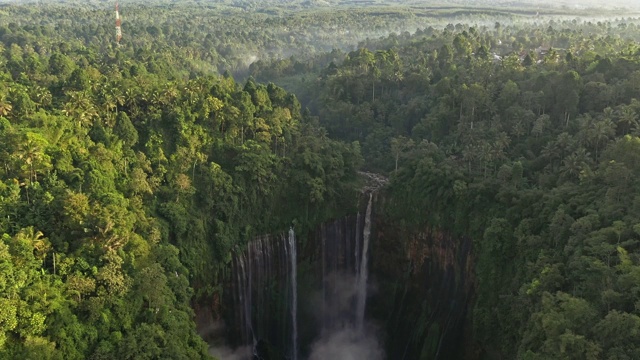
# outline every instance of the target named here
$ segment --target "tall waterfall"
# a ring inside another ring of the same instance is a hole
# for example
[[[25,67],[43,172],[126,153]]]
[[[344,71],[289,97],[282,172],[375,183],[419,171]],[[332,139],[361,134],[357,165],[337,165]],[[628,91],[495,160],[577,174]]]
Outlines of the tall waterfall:
[[[371,213],[373,193],[370,193],[365,216],[365,221],[363,233],[363,239],[362,254],[357,279],[357,298],[356,321],[356,329],[361,332],[363,328],[366,304],[368,272],[368,252],[371,229]]]
[[[369,253],[373,224],[373,204],[375,189],[368,189],[358,204],[367,208],[355,215],[347,217],[323,224],[316,233],[316,244],[321,239],[322,252],[321,264],[315,264],[316,268],[322,279],[322,328],[313,340],[309,348],[309,360],[344,359],[357,359],[380,360],[385,358],[375,325],[369,326],[365,319],[367,300],[367,289],[369,274]]]
[[[316,235],[322,256],[317,267],[322,283],[322,291],[321,326],[322,332],[330,333],[342,328],[349,328],[359,332],[363,331],[366,306],[368,274],[368,262],[372,223],[373,192],[367,193],[366,209],[362,216],[359,211],[356,216],[350,216],[324,224],[317,230]]]
[[[293,228],[290,228],[289,233],[289,253],[291,265],[291,280],[292,302],[291,310],[292,322],[292,359],[297,360],[298,339],[297,324],[297,256],[295,234]]]
[[[354,342],[361,344],[366,336],[365,319],[369,265],[369,251],[372,231],[373,193],[368,191],[360,200],[360,211],[355,214],[324,223],[311,232],[298,245],[294,229],[279,235],[257,237],[243,248],[238,248],[233,255],[227,291],[224,292],[227,306],[224,319],[227,326],[227,338],[231,346],[253,348],[254,357],[267,353],[290,360],[309,356],[310,346],[320,339],[344,331],[355,336]],[[299,329],[298,320],[308,326]],[[298,274],[298,267],[303,270]]]
[[[354,253],[355,255],[355,266],[356,272],[359,271],[360,267],[361,251],[360,233],[361,231],[360,227],[361,219],[361,214],[358,210],[355,226],[356,224],[355,243]]]
[[[295,355],[297,344],[297,280],[295,259],[296,255],[295,235],[291,229],[288,234],[276,236],[261,236],[248,243],[245,250],[237,250],[233,257],[229,290],[226,294],[230,311],[226,320],[231,345],[236,347],[245,346],[253,347],[255,353],[260,341],[265,341],[272,346]]]

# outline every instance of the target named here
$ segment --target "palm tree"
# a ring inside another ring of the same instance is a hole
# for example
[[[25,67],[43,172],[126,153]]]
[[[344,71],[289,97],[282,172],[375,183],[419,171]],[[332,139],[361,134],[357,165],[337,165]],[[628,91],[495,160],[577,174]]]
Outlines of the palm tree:
[[[27,246],[22,247],[25,251],[20,254],[26,260],[32,259],[43,260],[51,249],[51,243],[44,237],[43,233],[39,231],[35,231],[33,226],[30,226],[19,231],[19,233],[15,235],[15,240]]]
[[[102,94],[103,101],[102,106],[106,115],[106,120],[105,122],[108,127],[114,127],[114,121],[117,109],[117,105],[110,92],[105,90]]]
[[[137,114],[137,112],[139,108],[138,104],[139,98],[137,91],[132,88],[127,88],[125,91],[123,96],[124,100],[124,104],[127,108],[129,111],[127,112],[133,115],[133,114]]]
[[[163,98],[164,96],[164,104],[169,104],[173,102],[178,96],[178,92],[176,86],[175,88],[175,83],[168,83],[164,91]]]
[[[560,151],[560,158],[564,158],[566,154],[568,154],[570,150],[574,147],[575,143],[572,137],[569,133],[565,132],[564,132],[560,134],[559,134],[555,142],[556,145]]]
[[[617,120],[618,124],[622,126],[624,135],[628,134],[631,130],[636,128],[640,125],[637,113],[635,111],[631,106],[623,106],[618,112]]]
[[[591,130],[593,126],[594,118],[589,114],[583,114],[577,119],[579,128],[577,135],[578,140],[580,146],[585,146],[589,143]]]
[[[599,152],[601,145],[605,145],[607,141],[615,136],[615,125],[610,118],[605,118],[601,120],[594,122],[590,134],[590,141],[592,144],[595,143],[595,158],[597,162],[599,156]]]
[[[575,178],[579,176],[582,172],[589,169],[589,158],[590,154],[586,150],[585,148],[581,147],[573,153],[567,156],[563,161],[563,165],[561,171],[562,175],[568,178]]]
[[[76,119],[79,127],[88,126],[94,118],[98,116],[97,112],[94,105],[85,92],[68,92],[69,98],[68,102],[64,104],[63,111],[65,115]]]
[[[41,231],[34,232],[34,227],[30,227],[25,230],[27,238],[32,245],[35,251],[36,258],[43,260],[48,252],[51,248],[51,245],[47,239],[46,239]]]
[[[52,96],[49,90],[45,88],[39,86],[35,86],[32,92],[32,96],[35,100],[36,107],[36,111],[39,108],[45,107],[51,104],[52,98]]]
[[[615,111],[610,107],[606,107],[603,111],[602,117],[608,119],[613,119],[615,116]]]
[[[38,181],[37,176],[36,165],[43,160],[45,156],[44,152],[44,148],[46,144],[46,139],[42,135],[29,132],[25,136],[24,140],[19,145],[18,157],[24,161],[29,167],[29,181]]]
[[[550,123],[550,117],[548,114],[544,114],[540,116],[534,121],[534,123],[531,133],[536,137],[537,137],[543,134]]]
[[[10,114],[12,110],[12,106],[10,102],[6,99],[6,95],[1,95],[0,98],[0,116],[6,116]]]

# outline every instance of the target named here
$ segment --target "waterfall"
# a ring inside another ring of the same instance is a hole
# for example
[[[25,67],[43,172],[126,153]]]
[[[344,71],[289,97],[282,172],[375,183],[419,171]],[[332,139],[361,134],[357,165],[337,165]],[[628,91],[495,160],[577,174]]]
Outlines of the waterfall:
[[[288,238],[290,250],[289,252],[290,256],[291,266],[291,280],[292,302],[291,308],[292,324],[292,359],[297,360],[298,337],[297,328],[297,258],[296,243],[295,234],[293,228],[290,228],[289,233],[289,238]]]
[[[355,228],[356,228],[355,239],[355,246],[354,250],[355,258],[355,270],[357,273],[360,266],[360,227],[359,225],[361,221],[361,215],[359,211],[358,211],[356,219]]]
[[[357,300],[356,321],[357,331],[362,332],[363,328],[366,305],[368,271],[368,250],[371,231],[371,217],[373,193],[370,193],[368,204],[366,210],[363,234],[362,255],[360,259],[360,266],[358,270],[357,281]]]
[[[242,335],[245,342],[253,341],[253,333],[251,321],[251,288],[250,281],[248,281],[247,273],[245,263],[245,257],[243,253],[239,258],[239,264],[240,272],[238,273],[239,277],[239,288],[238,286],[240,304],[242,304],[241,317],[243,319],[242,328]]]
[[[315,271],[322,283],[322,308],[313,310],[318,319],[322,321],[309,348],[308,360],[345,359],[383,360],[385,356],[376,332],[364,325],[367,301],[367,289],[369,274],[369,248],[374,249],[372,236],[373,224],[373,200],[375,189],[368,189],[358,201],[361,212],[322,224],[316,231],[314,253],[323,256],[315,258]],[[306,315],[304,311],[299,315],[303,320]],[[322,314],[317,314],[321,310]]]
[[[321,333],[329,334],[341,329],[349,328],[359,333],[363,332],[367,295],[368,271],[368,254],[370,245],[372,225],[373,192],[369,192],[364,196],[368,196],[366,203],[366,210],[350,216],[326,223],[319,227],[316,232],[320,256],[317,266],[322,294],[321,321],[320,325]]]
[[[231,291],[225,293],[225,303],[229,305],[224,320],[229,328],[227,334],[230,346],[252,348],[254,356],[259,357],[266,353],[268,348],[276,349],[278,356],[291,360],[298,360],[301,350],[306,348],[307,343],[301,343],[299,330],[305,329],[304,338],[330,336],[344,330],[352,334],[358,334],[359,342],[366,336],[364,326],[367,297],[368,261],[372,224],[373,192],[368,192],[359,200],[360,210],[352,215],[327,222],[316,228],[315,233],[309,234],[304,248],[297,249],[296,233],[293,228],[278,235],[260,236],[247,243],[245,247],[238,247],[233,255],[228,285]],[[298,252],[300,252],[305,271],[298,274]],[[302,323],[311,325],[302,329],[298,328],[298,319]],[[312,300],[316,306],[310,309],[307,303]],[[303,301],[302,311],[298,305],[299,298]],[[298,294],[298,287],[306,289],[303,293]]]
[[[229,326],[228,337],[230,345],[239,348],[244,347],[253,348],[253,356],[259,356],[260,344],[265,343],[291,353],[291,359],[297,360],[297,301],[296,246],[295,235],[291,229],[288,233],[272,236],[260,236],[247,243],[245,249],[237,248],[231,264],[231,276],[228,284],[231,291],[227,292],[225,299],[230,311],[226,314],[225,323]]]

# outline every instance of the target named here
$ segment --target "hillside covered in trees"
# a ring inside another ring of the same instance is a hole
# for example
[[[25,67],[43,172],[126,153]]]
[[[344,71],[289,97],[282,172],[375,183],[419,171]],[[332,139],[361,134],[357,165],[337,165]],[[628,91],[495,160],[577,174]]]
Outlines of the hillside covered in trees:
[[[302,235],[327,220],[358,212],[359,169],[390,177],[380,215],[404,229],[439,229],[473,240],[475,296],[467,321],[472,331],[464,344],[477,359],[640,359],[640,130],[640,21],[630,12],[575,10],[559,7],[541,13],[535,5],[467,6],[458,2],[432,7],[414,3],[288,2],[167,2],[122,4],[124,38],[120,46],[114,44],[112,4],[64,2],[0,5],[0,318],[0,359],[209,359],[207,345],[195,331],[193,306],[201,301],[217,301],[223,296],[233,254],[258,235],[279,233],[293,226]],[[395,296],[391,285],[380,279],[381,296]],[[389,268],[397,267],[391,256],[376,260]],[[411,245],[401,239],[394,246],[401,251]],[[417,337],[407,325],[402,334]],[[401,358],[389,348],[387,358]]]
[[[230,76],[204,75],[189,77],[188,70],[175,65],[167,54],[153,60],[115,47],[105,51],[78,41],[57,41],[52,28],[11,23],[2,29],[0,104],[0,178],[0,267],[0,359],[61,359],[154,358],[191,359],[207,357],[207,346],[195,332],[191,302],[196,297],[221,291],[216,287],[233,248],[252,236],[288,227],[295,218],[300,224],[318,221],[344,206],[361,161],[358,146],[331,141],[315,119],[303,113],[295,96],[272,84],[236,83]]]
[[[439,29],[429,28],[404,38],[391,37],[368,43],[374,50],[362,47],[320,71],[312,84],[296,83],[289,86],[309,89],[308,103],[321,117],[331,136],[360,143],[369,169],[391,174],[389,216],[407,227],[430,226],[473,238],[476,258],[477,293],[472,317],[474,340],[485,358],[552,359],[632,359],[640,356],[637,339],[640,328],[638,285],[640,270],[640,189],[636,178],[640,173],[640,47],[636,44],[640,34],[635,21],[593,22],[572,20],[529,26],[476,27],[458,24]]]

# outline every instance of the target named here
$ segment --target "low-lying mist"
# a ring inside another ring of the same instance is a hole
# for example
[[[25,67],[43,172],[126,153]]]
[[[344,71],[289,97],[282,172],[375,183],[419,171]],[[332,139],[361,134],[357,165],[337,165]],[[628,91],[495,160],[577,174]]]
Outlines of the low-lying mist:
[[[252,359],[252,355],[253,357],[251,346],[247,346],[234,349],[224,346],[218,347],[209,347],[209,354],[220,360],[245,360]]]
[[[384,352],[379,340],[379,329],[373,324],[365,320],[363,324],[358,324],[357,303],[358,294],[357,276],[340,272],[335,272],[326,277],[327,281],[323,293],[318,295],[318,304],[316,308],[321,310],[315,315],[322,326],[322,330],[318,338],[312,342],[310,350],[309,360],[325,360],[329,359],[352,360],[366,359],[371,360],[380,360],[384,358]],[[373,287],[369,286],[368,291]]]
[[[380,345],[375,329],[370,326],[366,326],[362,329],[356,329],[352,326],[348,326],[344,328],[328,332],[312,344],[309,360],[326,360],[330,359],[351,360],[359,360],[363,359],[374,360],[380,360],[384,358],[384,353]]]

